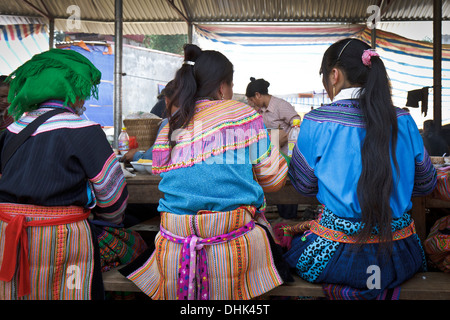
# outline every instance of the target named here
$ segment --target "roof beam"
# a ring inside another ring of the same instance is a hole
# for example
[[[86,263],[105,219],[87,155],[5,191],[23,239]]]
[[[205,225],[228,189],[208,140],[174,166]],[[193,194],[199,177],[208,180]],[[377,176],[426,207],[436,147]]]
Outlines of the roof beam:
[[[174,0],[167,0],[168,4],[183,18],[186,22],[186,23],[190,24],[192,23],[189,19],[189,18],[185,16],[181,10],[174,4]]]
[[[24,3],[36,12],[42,16],[48,19],[50,19],[50,16],[48,12],[45,12],[40,9],[31,3],[27,0],[22,0],[23,4]]]
[[[391,6],[395,1],[396,0],[379,0],[381,1],[380,8],[380,17],[383,18],[383,17],[388,11]]]
[[[46,12],[43,11],[31,3],[27,0],[22,0],[23,4],[24,3],[31,8],[36,12],[41,15],[45,18],[47,18],[49,22],[49,47],[50,49],[54,47],[54,24],[55,20],[53,16],[48,9],[43,0],[39,1],[44,8]]]
[[[189,11],[188,13],[187,7],[184,0],[181,0],[181,3],[185,12],[186,12],[187,16],[174,4],[174,0],[167,0],[167,1],[172,8],[184,19],[187,24],[187,28],[188,28],[187,32],[188,36],[188,42],[191,43],[192,43],[193,33],[193,25],[191,20],[189,16]]]

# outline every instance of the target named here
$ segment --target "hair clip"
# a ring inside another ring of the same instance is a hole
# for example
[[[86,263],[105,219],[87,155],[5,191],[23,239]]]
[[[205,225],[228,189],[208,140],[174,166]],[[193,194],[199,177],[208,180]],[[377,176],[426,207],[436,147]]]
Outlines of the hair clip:
[[[186,64],[194,66],[195,64],[195,62],[187,60],[188,61],[184,61],[184,64]]]
[[[367,49],[366,51],[365,49],[362,55],[362,61],[365,66],[371,67],[371,57],[375,56],[379,57],[379,54],[373,49]]]
[[[341,50],[338,56],[337,61],[339,61],[341,56],[343,52],[346,48],[352,41],[354,39],[350,39],[344,46]]]

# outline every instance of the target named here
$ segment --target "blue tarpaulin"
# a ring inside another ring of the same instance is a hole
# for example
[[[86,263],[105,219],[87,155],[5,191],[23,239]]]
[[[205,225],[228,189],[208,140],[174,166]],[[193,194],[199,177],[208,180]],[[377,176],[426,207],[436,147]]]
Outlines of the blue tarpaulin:
[[[92,62],[102,73],[101,82],[99,86],[99,91],[98,100],[92,98],[85,101],[86,110],[82,117],[89,120],[99,123],[101,126],[106,127],[114,126],[113,95],[113,88],[114,84],[113,80],[114,68],[114,55],[111,51],[109,45],[92,45],[81,42],[81,45],[77,43],[69,46],[65,46],[64,49],[68,49],[76,51],[82,54]]]

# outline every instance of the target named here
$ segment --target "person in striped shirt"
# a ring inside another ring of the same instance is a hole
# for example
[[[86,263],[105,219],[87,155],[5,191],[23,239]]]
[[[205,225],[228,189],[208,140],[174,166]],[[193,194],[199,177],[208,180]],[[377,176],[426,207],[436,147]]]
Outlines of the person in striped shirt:
[[[29,124],[43,114],[57,110],[62,111],[42,123],[33,134],[23,142],[0,169],[0,278],[0,299],[62,300],[67,299],[100,299],[104,297],[100,270],[102,266],[97,238],[89,216],[107,226],[116,226],[122,223],[128,197],[126,182],[120,165],[99,124],[81,118],[84,100],[91,96],[97,97],[97,86],[100,81],[101,73],[88,59],[75,51],[58,49],[52,49],[35,56],[12,73],[8,98],[11,102],[10,113],[17,120],[8,127],[0,139],[0,161],[5,157],[4,151]]]
[[[247,86],[245,94],[250,105],[254,107],[262,116],[266,127],[272,129],[279,129],[280,145],[280,149],[286,156],[288,153],[288,146],[287,142],[289,133],[292,128],[294,119],[302,120],[300,116],[292,105],[288,102],[282,99],[269,94],[268,90],[270,83],[264,79],[256,79],[251,76],[250,82]]]
[[[204,51],[194,45],[184,45],[185,61],[174,78],[175,92],[168,106],[176,105],[179,111],[169,115],[168,124],[161,129],[153,147],[153,173],[161,176],[159,188],[165,195],[160,199],[158,209],[161,215],[160,231],[155,240],[155,249],[137,263],[132,263],[120,271],[153,299],[185,299],[190,300],[249,299],[259,296],[281,284],[289,273],[282,261],[280,247],[275,243],[270,225],[265,218],[265,192],[277,191],[284,186],[288,166],[276,146],[271,143],[261,115],[244,103],[233,100],[233,65],[224,55],[216,51]]]
[[[300,115],[296,112],[294,107],[288,102],[282,99],[269,94],[268,90],[270,83],[264,79],[256,79],[253,77],[249,78],[251,80],[246,89],[246,96],[249,103],[251,105],[262,115],[266,127],[272,129],[272,135],[275,128],[278,134],[280,150],[286,157],[288,154],[288,136],[292,128],[294,119],[301,119]],[[298,216],[298,204],[276,204],[280,218],[276,220],[283,225],[285,223],[292,224]]]

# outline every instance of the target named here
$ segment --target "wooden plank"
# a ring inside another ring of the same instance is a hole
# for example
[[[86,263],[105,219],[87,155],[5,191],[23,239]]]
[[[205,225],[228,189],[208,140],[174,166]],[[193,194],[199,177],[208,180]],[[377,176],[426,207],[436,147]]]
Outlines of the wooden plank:
[[[429,197],[425,197],[425,207],[428,208],[450,208],[450,201],[443,200]]]
[[[400,300],[450,300],[450,274],[441,272],[428,272],[424,273],[418,273],[413,277],[401,285]],[[264,296],[288,296],[292,297],[299,296],[326,297],[320,284],[312,284],[294,275],[294,282],[284,284],[266,293]],[[117,291],[140,292],[140,289],[131,281],[119,273],[118,269],[114,269],[107,272],[103,273],[103,279],[105,291]]]
[[[410,279],[406,281],[401,285],[400,296],[400,300],[450,300],[450,274],[441,272],[427,272],[425,273],[417,273]],[[285,284],[274,289],[266,294],[270,296],[304,296],[325,297],[324,293],[320,284],[312,284],[294,275],[295,282],[289,284]]]
[[[163,198],[164,194],[158,189],[158,185],[161,179],[161,177],[157,175],[153,175],[140,173],[137,173],[135,177],[130,177],[126,178],[128,192],[129,194],[128,203],[158,203],[160,198]]]
[[[160,220],[161,222],[160,216],[157,216],[152,218],[135,225],[129,228],[131,230],[138,231],[136,232],[148,231],[157,232],[161,229],[159,228],[160,224]]]
[[[442,272],[428,272],[424,273],[419,273],[401,285],[400,299],[405,300],[450,300],[450,274]]]
[[[106,291],[111,291],[132,292],[140,292],[141,290],[130,280],[125,277],[119,273],[118,268],[102,273],[103,277],[104,289]]]
[[[315,205],[320,204],[315,196],[309,197],[304,196],[298,193],[288,178],[284,187],[280,190],[276,192],[266,193],[265,192],[266,202],[268,205],[285,204],[294,204]]]
[[[294,282],[284,284],[273,289],[265,294],[269,296],[286,296],[290,297],[301,296],[321,297],[325,297],[321,284],[314,284],[302,279],[298,275],[293,275],[294,279]]]
[[[158,185],[161,179],[160,175],[154,175],[139,173],[137,173],[135,177],[129,177],[126,179],[129,196],[128,203],[158,203],[160,198],[161,198],[165,195],[158,189]],[[271,193],[266,193],[266,201],[268,205],[277,204],[298,204],[315,205],[320,204],[315,197],[306,197],[299,194],[288,179],[285,186],[279,191]]]

